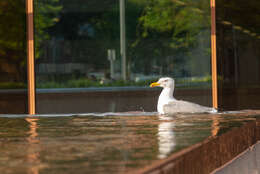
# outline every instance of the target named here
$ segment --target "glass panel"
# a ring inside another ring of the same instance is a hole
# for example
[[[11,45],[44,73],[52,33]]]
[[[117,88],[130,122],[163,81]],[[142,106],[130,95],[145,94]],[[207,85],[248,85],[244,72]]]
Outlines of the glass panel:
[[[37,113],[46,113],[87,112],[130,111],[137,110],[156,111],[156,104],[160,89],[149,89],[149,83],[163,76],[170,76],[176,79],[176,98],[192,101],[204,105],[211,106],[210,32],[210,6],[208,0],[182,0],[178,1],[166,0],[126,0],[124,4],[122,0],[73,0],[35,0],[36,79],[37,95]]]
[[[217,27],[217,54],[218,64],[219,86],[219,103],[221,108],[230,109],[260,108],[260,99],[258,95],[260,91],[260,50],[259,52],[260,44],[260,18],[259,14],[260,8],[260,1],[255,0],[245,3],[241,0],[234,0],[228,1],[218,0],[216,3]]]
[[[0,108],[1,114],[22,113],[26,113],[27,107],[27,94],[26,85],[27,81],[26,50],[26,23],[25,4],[25,0],[1,0],[0,3]]]

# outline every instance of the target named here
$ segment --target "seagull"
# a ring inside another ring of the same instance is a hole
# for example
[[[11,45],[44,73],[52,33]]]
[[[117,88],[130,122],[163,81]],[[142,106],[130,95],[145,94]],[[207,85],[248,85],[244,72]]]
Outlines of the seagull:
[[[214,113],[218,111],[214,108],[202,106],[198,104],[186,101],[181,100],[177,100],[173,97],[174,87],[175,84],[174,79],[173,79],[169,77],[165,77],[161,78],[156,82],[150,84],[150,87],[162,87],[163,89],[159,97],[157,105],[157,112],[160,114],[165,114],[184,113]]]

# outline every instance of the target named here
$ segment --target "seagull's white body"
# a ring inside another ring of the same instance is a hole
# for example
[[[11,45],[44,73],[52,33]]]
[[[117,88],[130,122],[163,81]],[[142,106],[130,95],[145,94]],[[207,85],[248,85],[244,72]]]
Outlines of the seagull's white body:
[[[173,97],[174,87],[174,81],[172,78],[166,77],[165,78],[161,78],[156,82],[151,84],[150,86],[153,87],[158,86],[163,87],[163,89],[159,97],[157,106],[157,110],[159,113],[160,114],[165,114],[184,113],[199,113],[212,112],[216,112],[216,109],[199,105],[197,104],[181,100],[177,100]]]
[[[164,106],[167,105],[172,102],[176,102],[177,101],[173,96],[173,94],[174,88],[165,88],[167,87],[163,88],[163,89],[159,97],[157,105],[157,110],[158,112],[163,114],[164,112]]]

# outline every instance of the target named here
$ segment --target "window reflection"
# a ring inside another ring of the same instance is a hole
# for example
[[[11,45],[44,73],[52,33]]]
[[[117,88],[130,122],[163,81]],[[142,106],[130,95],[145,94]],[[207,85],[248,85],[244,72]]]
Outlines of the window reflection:
[[[0,107],[1,113],[26,113],[27,98],[26,91],[27,76],[26,69],[26,25],[25,4],[25,0],[1,0],[0,3]]]
[[[256,94],[259,93],[260,76],[259,75],[259,60],[260,54],[259,50],[260,44],[260,20],[259,16],[260,6],[260,2],[256,0],[253,0],[246,4],[240,0],[236,1],[232,0],[227,2],[222,0],[216,1],[216,7],[217,21],[216,25],[217,29],[217,50],[219,85],[219,99],[220,107],[227,109],[242,109],[249,108],[251,109],[260,107],[260,101]]]
[[[211,135],[212,137],[216,137],[218,134],[220,129],[220,125],[219,116],[215,115],[213,117],[212,115],[212,120],[211,131]]]
[[[37,102],[37,109],[39,113],[48,112],[75,112],[72,107],[72,100],[80,106],[77,112],[97,112],[101,110],[94,110],[92,106],[86,107],[89,104],[97,102],[106,111],[111,111],[109,107],[96,100],[104,101],[109,99],[102,94],[97,94],[95,98],[91,97],[91,90],[97,93],[97,88],[105,88],[109,90],[120,91],[123,87],[135,86],[135,94],[130,92],[128,96],[123,92],[112,94],[115,106],[113,111],[127,111],[126,103],[122,103],[121,97],[139,96],[136,91],[148,91],[140,86],[147,86],[150,82],[162,76],[170,76],[175,77],[178,85],[187,89],[196,89],[203,100],[189,96],[190,100],[198,100],[199,104],[210,105],[210,96],[209,92],[211,87],[210,56],[210,11],[209,0],[183,0],[179,1],[165,0],[125,0],[125,9],[120,0],[109,0],[105,1],[95,0],[86,1],[76,0],[72,1],[64,0],[51,1],[35,0],[35,31],[36,61],[36,85],[38,89]],[[148,111],[154,110],[154,104],[144,108],[144,102],[133,108],[137,110],[141,107]],[[77,97],[71,98],[75,93],[83,94],[88,98],[76,101]],[[56,93],[61,93],[60,88],[74,88],[69,91],[62,91],[67,94],[60,96]],[[122,34],[123,24],[125,22],[125,40]],[[125,60],[122,54],[122,45],[125,45]],[[125,16],[122,20],[122,12],[125,11]],[[56,104],[52,103],[51,99],[56,100]],[[87,93],[85,88],[91,88]],[[181,92],[179,96],[185,96]]]

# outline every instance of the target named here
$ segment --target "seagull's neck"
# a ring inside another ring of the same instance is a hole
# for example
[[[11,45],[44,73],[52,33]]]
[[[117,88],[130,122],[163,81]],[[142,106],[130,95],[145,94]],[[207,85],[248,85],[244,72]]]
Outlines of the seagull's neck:
[[[171,100],[175,98],[173,96],[174,88],[170,88],[167,87],[163,88],[163,89],[159,97],[159,100]]]
[[[159,97],[158,103],[157,106],[157,110],[160,114],[164,114],[164,105],[169,103],[171,101],[175,100],[173,96],[173,94],[174,88],[164,88],[161,93]]]

